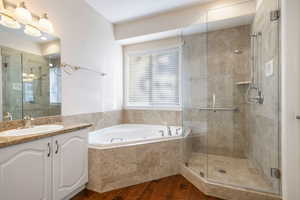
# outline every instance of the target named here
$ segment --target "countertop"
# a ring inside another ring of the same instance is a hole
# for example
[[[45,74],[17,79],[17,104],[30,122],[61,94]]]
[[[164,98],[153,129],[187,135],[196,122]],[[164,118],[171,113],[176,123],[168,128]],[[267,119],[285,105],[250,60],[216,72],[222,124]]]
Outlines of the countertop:
[[[75,131],[82,129],[87,128],[92,126],[92,124],[83,123],[74,125],[66,125],[58,123],[55,124],[63,125],[64,126],[62,129],[54,131],[42,133],[43,134],[33,134],[22,136],[1,136],[2,131],[1,133],[0,131],[0,148],[2,148],[14,145],[23,143],[37,140],[49,137],[63,134]]]

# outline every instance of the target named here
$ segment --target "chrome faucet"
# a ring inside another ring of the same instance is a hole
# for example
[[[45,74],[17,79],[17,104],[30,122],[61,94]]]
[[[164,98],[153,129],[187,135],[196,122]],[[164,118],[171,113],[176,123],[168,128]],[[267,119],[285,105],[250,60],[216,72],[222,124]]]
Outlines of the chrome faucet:
[[[6,112],[3,118],[6,122],[7,119],[7,121],[11,121],[13,118],[12,119],[12,114],[10,112]]]
[[[24,118],[25,124],[25,128],[31,128],[32,126],[32,122],[34,119],[29,115],[25,115]]]
[[[170,126],[167,126],[167,131],[169,136],[172,136],[172,132]]]
[[[164,137],[164,130],[159,130],[159,133],[161,133],[161,136]]]

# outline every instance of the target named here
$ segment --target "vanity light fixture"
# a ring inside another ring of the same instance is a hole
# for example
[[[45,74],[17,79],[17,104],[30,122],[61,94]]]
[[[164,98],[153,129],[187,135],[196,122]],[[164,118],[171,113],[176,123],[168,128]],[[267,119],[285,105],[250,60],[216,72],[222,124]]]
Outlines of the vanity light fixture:
[[[9,3],[10,7],[17,7],[13,10],[9,9],[6,9],[5,3],[6,5],[8,3],[3,1],[5,0],[0,0],[0,18],[1,16],[0,24],[7,27],[15,29],[17,29],[21,28],[25,26],[25,28],[24,32],[29,35],[36,37],[40,37],[42,34],[42,32],[49,33],[51,34],[55,31],[51,22],[48,18],[47,14],[43,14],[41,18],[37,16],[39,15],[33,14],[27,9],[24,1],[19,4],[17,6],[13,4]],[[44,41],[45,39],[40,38]]]
[[[46,41],[48,39],[44,36],[40,37],[41,40]]]
[[[26,8],[25,3],[26,2],[21,2],[15,10],[15,15],[17,20],[22,23],[25,24],[30,24],[32,21],[32,15],[28,9]]]
[[[24,33],[31,36],[36,37],[40,37],[42,35],[40,30],[37,28],[31,25],[27,24],[25,27]]]
[[[48,16],[46,13],[39,19],[39,28],[43,31],[49,33],[53,33],[54,31],[52,23],[49,21]]]
[[[20,29],[21,27],[20,23],[17,21],[12,17],[2,12],[0,12],[1,19],[0,24],[6,27],[14,29]]]

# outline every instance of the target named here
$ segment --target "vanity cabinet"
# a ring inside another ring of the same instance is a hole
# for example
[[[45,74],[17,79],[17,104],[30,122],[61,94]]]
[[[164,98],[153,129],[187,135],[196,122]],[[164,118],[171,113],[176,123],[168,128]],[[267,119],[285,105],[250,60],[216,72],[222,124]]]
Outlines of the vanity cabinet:
[[[88,182],[88,150],[87,146],[88,138],[88,134],[83,134],[80,132],[73,132],[75,133],[60,135],[53,138],[54,151],[53,158],[53,194],[54,200],[59,200],[63,199],[71,194],[79,188],[84,185]]]
[[[27,143],[1,149],[0,150],[0,200],[20,200],[24,199],[37,200],[51,200],[51,160],[52,162],[51,153],[51,138]]]
[[[73,132],[47,138],[0,149],[0,200],[20,200],[24,199],[33,200],[59,200],[68,199],[77,192],[77,190],[83,189],[88,180],[88,135],[85,129]]]

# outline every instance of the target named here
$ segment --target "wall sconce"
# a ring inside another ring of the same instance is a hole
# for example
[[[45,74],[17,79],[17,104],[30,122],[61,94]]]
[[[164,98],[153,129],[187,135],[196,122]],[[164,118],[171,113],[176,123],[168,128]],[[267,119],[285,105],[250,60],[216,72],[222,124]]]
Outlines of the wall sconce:
[[[15,9],[15,13],[16,19],[20,22],[24,24],[30,24],[32,21],[32,15],[28,9],[26,8],[25,3],[26,2],[21,2],[17,8]]]

